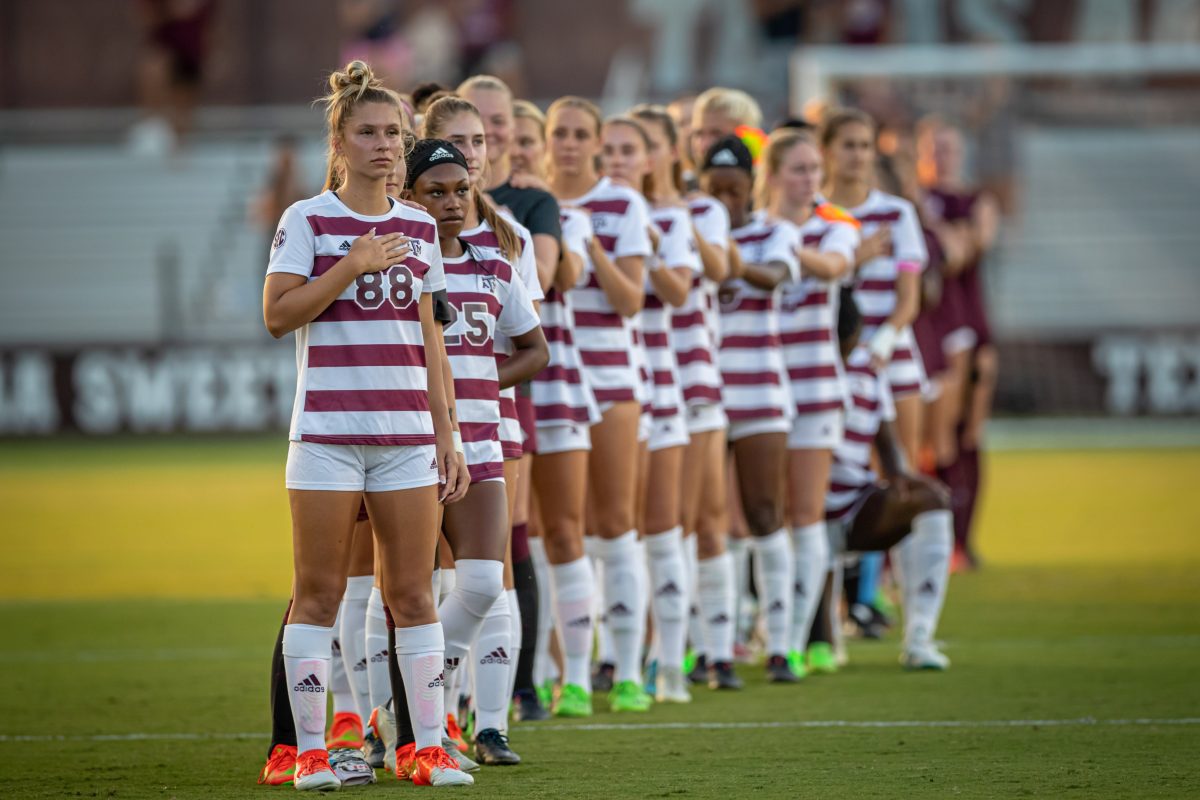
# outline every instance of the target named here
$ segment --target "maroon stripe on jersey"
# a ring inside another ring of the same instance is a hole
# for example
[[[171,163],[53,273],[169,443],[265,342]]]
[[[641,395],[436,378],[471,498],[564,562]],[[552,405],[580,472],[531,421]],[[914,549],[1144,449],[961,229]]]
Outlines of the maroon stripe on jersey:
[[[446,343],[447,356],[460,357],[472,356],[479,357],[495,357],[500,360],[500,354],[494,353],[494,339],[488,339],[482,344],[474,344],[462,336],[457,336],[457,343]]]
[[[356,236],[364,235],[374,228],[376,237],[392,233],[401,233],[408,237],[434,242],[436,247],[436,226],[423,221],[395,217],[380,221],[369,222],[346,216],[331,217],[315,215],[310,215],[307,220],[316,236],[327,235]]]
[[[890,389],[895,399],[899,399],[914,394],[920,393],[921,387],[919,383],[908,383],[892,384]]]
[[[696,310],[691,312],[672,315],[671,323],[673,328],[678,330],[701,326],[705,324],[705,316],[703,310]]]
[[[774,302],[772,297],[746,297],[739,298],[737,305],[733,307],[729,313],[734,312],[764,312],[773,310],[774,306]]]
[[[614,199],[612,200],[594,200],[580,205],[588,209],[593,215],[607,213],[622,215],[628,210],[629,200]]]
[[[429,411],[428,392],[420,390],[308,390],[305,395],[305,411],[317,413],[332,412],[390,411]]]
[[[500,249],[500,242],[498,237],[494,231],[490,230],[482,230],[477,233],[461,238],[466,242],[476,247],[487,248]],[[517,254],[524,253],[525,240],[517,235]]]
[[[313,269],[311,276],[314,279],[321,276],[343,258],[344,255],[322,255],[314,256]],[[423,277],[428,270],[428,265],[409,255],[401,264],[408,267],[415,277]]]
[[[494,441],[498,440],[499,423],[487,422],[485,423],[460,421],[460,433],[464,442],[475,442]]]
[[[914,355],[912,349],[906,347],[904,348],[898,348],[892,353],[892,361],[909,361],[914,360]]]
[[[775,346],[780,342],[775,335],[730,335],[724,337],[721,342],[721,349],[750,349]]]
[[[487,306],[490,314],[498,317],[501,311],[501,304],[499,298],[490,293],[484,292],[465,292],[453,291],[448,294],[450,300],[456,307],[461,308],[464,303],[481,303]]]
[[[575,315],[576,328],[619,328],[623,326],[622,318],[616,312],[592,311],[580,311],[576,310]]]
[[[701,347],[684,351],[680,351],[676,353],[677,364],[681,367],[695,363],[706,363],[710,364],[714,363],[712,354],[707,348]]]
[[[743,245],[753,243],[764,241],[770,238],[775,229],[771,228],[761,232],[741,235],[735,234],[733,238],[739,245]]]
[[[406,308],[397,308],[385,299],[378,308],[364,309],[353,300],[334,300],[313,322],[315,323],[334,322],[381,321],[408,321],[419,322],[419,305],[415,299]]]
[[[397,446],[415,446],[432,445],[436,443],[436,436],[432,434],[382,435],[377,436],[352,434],[330,435],[323,435],[303,434],[299,437],[301,441],[319,444],[346,445]]]
[[[587,408],[570,406],[566,404],[544,404],[535,406],[537,421],[544,423],[559,422],[565,420],[578,423],[585,423],[589,421]]]
[[[673,227],[674,220],[670,218],[662,218],[655,221],[663,233],[670,233]]]
[[[784,416],[783,410],[778,408],[768,407],[762,408],[740,409],[734,409],[726,408],[726,412],[727,418],[731,421],[740,421],[762,419],[779,418]]]
[[[635,399],[634,390],[629,387],[622,387],[618,388],[598,388],[594,389],[594,397],[598,403],[605,403],[609,402],[613,403],[631,401]]]
[[[787,369],[789,377],[793,380],[806,380],[837,377],[837,369],[832,365],[815,365],[817,366],[796,367]]]
[[[875,433],[869,433],[851,429],[847,429],[844,433],[844,437],[848,441],[869,445],[873,443],[875,437]]]
[[[450,275],[476,275],[481,277],[494,277],[506,282],[512,282],[512,270],[506,262],[493,259],[482,259],[478,261],[469,261],[458,263],[444,263],[445,274]]]
[[[519,460],[524,455],[522,443],[510,441],[501,441],[502,454],[505,461]]]
[[[595,273],[594,272],[588,274],[587,278],[583,285],[584,288],[598,289],[602,290],[602,287]]]
[[[642,335],[643,342],[646,347],[657,348],[669,348],[669,343],[668,334],[664,332],[646,332],[644,331]]]
[[[847,373],[866,376],[872,378],[876,378],[876,371],[868,364],[847,364],[846,369]]]
[[[819,329],[785,332],[781,334],[780,340],[783,345],[830,342],[832,341],[832,331],[826,328]]]
[[[878,408],[879,404],[877,400],[857,394],[853,394],[851,399],[854,406],[872,413]]]
[[[538,372],[531,380],[542,383],[565,382],[572,385],[580,384],[582,381],[579,370],[558,365],[550,365]]]
[[[803,245],[809,247],[819,245],[826,234],[828,229],[827,229],[815,234],[810,233],[803,236]]]
[[[422,367],[426,366],[424,345],[389,345],[375,344],[373,345],[310,345],[308,349],[308,366],[313,368],[322,367],[353,367],[382,366],[401,367],[405,366]]]
[[[844,493],[855,492],[861,489],[864,484],[850,484],[833,482],[829,485],[829,493]]]
[[[666,306],[663,302],[657,295],[651,294],[646,294],[644,302],[644,309],[656,310],[664,308]]]
[[[595,237],[605,252],[610,253],[614,251],[617,240],[617,237],[612,235],[596,234]]]
[[[844,408],[843,403],[839,400],[828,400],[808,403],[796,403],[795,408],[797,414],[811,414],[833,410],[839,410]]]
[[[885,323],[888,318],[886,315],[863,315],[863,324],[869,326],[879,326]]]
[[[806,294],[804,298],[797,303],[788,305],[788,310],[792,310],[803,307],[807,307],[822,306],[828,304],[829,296],[828,292],[823,291],[819,292],[813,292]]]
[[[499,385],[496,380],[478,379],[454,378],[455,399],[462,400],[501,400],[503,406],[503,399],[499,397]],[[515,412],[515,404],[513,407]]]
[[[875,291],[888,292],[893,291],[896,283],[894,279],[867,279],[860,281],[857,285],[857,289],[861,291]]]
[[[630,364],[628,351],[604,351],[580,350],[580,355],[583,365],[590,367],[603,367],[626,366]]]
[[[668,370],[664,370],[662,371],[654,371],[653,376],[653,381],[656,386],[671,386],[675,384],[672,373]]]
[[[862,224],[892,222],[900,221],[901,213],[898,209],[893,211],[879,212],[857,216],[858,221]]]
[[[747,386],[780,385],[780,379],[778,373],[774,371],[761,371],[757,372],[723,372],[722,376],[726,386]]]
[[[651,408],[650,413],[652,418],[659,419],[678,416],[680,413],[680,409],[674,405],[669,407],[659,408]]]
[[[503,462],[489,462],[482,464],[468,464],[468,472],[472,483],[478,483],[489,480],[495,480],[504,477],[504,469]]]
[[[684,389],[683,394],[686,401],[690,402],[695,401],[703,401],[713,403],[719,403],[721,400],[721,394],[719,389],[715,387],[703,386],[692,386]]]
[[[558,326],[546,326],[544,324],[542,329],[548,343],[560,342],[569,346],[574,344],[574,339],[572,331],[570,328]]]

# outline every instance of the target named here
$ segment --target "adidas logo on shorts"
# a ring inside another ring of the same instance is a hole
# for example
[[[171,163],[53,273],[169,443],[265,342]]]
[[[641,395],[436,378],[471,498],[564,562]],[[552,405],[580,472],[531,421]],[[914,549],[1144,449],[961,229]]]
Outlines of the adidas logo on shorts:
[[[431,460],[430,467],[428,467],[432,470],[436,470],[437,468],[437,461],[436,456]]]
[[[451,658],[445,658],[445,667],[446,671],[452,671],[456,670],[459,666],[461,659],[458,657]]]
[[[453,154],[443,147],[440,147],[430,155],[428,159],[430,161],[435,161],[447,158],[454,158]]]
[[[299,692],[316,693],[324,693],[325,689],[314,674],[311,674],[305,678],[293,687],[293,691]]]
[[[488,654],[480,659],[479,664],[482,665],[493,664],[508,665],[510,662],[510,658],[503,648],[496,648]]]

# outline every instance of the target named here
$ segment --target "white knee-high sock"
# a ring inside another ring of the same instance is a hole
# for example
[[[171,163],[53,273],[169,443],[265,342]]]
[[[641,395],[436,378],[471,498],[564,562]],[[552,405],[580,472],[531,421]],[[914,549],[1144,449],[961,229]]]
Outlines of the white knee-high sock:
[[[367,667],[366,636],[365,632],[367,612],[367,607],[374,581],[373,575],[349,577],[341,605],[338,639],[346,672],[360,717],[365,725],[371,713]]]
[[[792,543],[794,563],[794,594],[790,649],[804,651],[807,646],[809,633],[819,605],[826,575],[829,568],[829,546],[825,522],[821,521],[792,529]]]
[[[473,650],[473,668],[474,686],[472,697],[476,712],[476,730],[480,731],[491,728],[503,731],[507,728],[507,710],[509,703],[509,678],[516,661],[511,652],[511,639],[512,631],[510,599],[507,593],[501,593],[488,611]]]
[[[766,624],[768,656],[787,655],[791,623],[793,580],[791,546],[787,529],[782,528],[769,535],[753,539],[755,577],[760,596],[760,608]]]
[[[735,641],[746,643],[749,639],[754,624],[749,609],[753,608],[753,599],[749,590],[751,540],[747,538],[740,538],[729,537],[727,547],[732,559],[732,568],[734,600],[734,627]]]
[[[708,559],[699,560],[697,565],[698,603],[705,633],[705,651],[711,662],[729,662],[733,660],[735,598],[734,593],[734,559],[729,551]]]
[[[372,587],[367,603],[365,636],[367,659],[367,680],[371,709],[385,705],[391,697],[391,686],[388,665],[388,642],[386,618],[381,590],[377,587]]]
[[[332,629],[330,675],[329,686],[333,701],[333,708],[334,714],[352,713],[358,716],[358,710],[354,693],[349,679],[338,633],[343,612],[343,605],[339,604],[338,612]]]
[[[682,528],[677,526],[668,531],[647,536],[645,542],[649,557],[652,608],[658,644],[658,658],[660,666],[678,668],[682,666],[686,642],[688,612],[690,595],[684,545],[682,539]]]
[[[694,533],[685,537],[683,549],[687,576],[687,588],[689,603],[687,629],[687,642],[698,657],[706,657],[707,653],[703,621],[699,604],[698,563],[698,536]]]
[[[396,628],[395,632],[397,661],[404,683],[417,751],[433,746],[440,746],[445,718],[444,701],[444,644],[442,627],[440,622],[405,628]]]
[[[635,529],[616,538],[598,542],[604,567],[604,606],[613,642],[615,671],[614,682],[631,681],[641,684],[641,649],[645,634],[645,611],[644,584],[641,573],[643,566]]]
[[[611,664],[615,662],[614,644],[604,603],[604,562],[601,553],[603,540],[595,536],[586,536],[584,544],[585,553],[590,560],[596,589],[593,613],[595,621],[596,659],[600,664]]]
[[[917,515],[914,519],[911,533],[892,549],[893,558],[902,591],[905,635],[905,646],[927,645],[934,638],[949,580],[949,568],[953,545],[953,519],[950,510],[936,510]]]
[[[461,559],[456,562],[456,585],[439,606],[438,613],[443,628],[445,656],[444,706],[452,711],[457,705],[456,689],[458,684],[454,679],[460,667],[468,658],[472,645],[478,637],[485,618],[498,597],[503,595],[503,562],[490,560]]]
[[[508,588],[507,593],[511,627],[510,646],[511,661],[509,672],[508,698],[512,697],[515,691],[516,672],[523,643],[522,626],[523,622],[516,590]]]
[[[298,753],[325,749],[327,689],[330,683],[330,671],[333,628],[302,624],[287,624],[284,629],[282,645],[286,677],[291,689],[289,696],[297,737]]]
[[[550,638],[554,623],[550,570],[543,540],[539,537],[530,537],[529,542],[530,554],[538,586],[538,626],[534,660],[534,684],[539,687],[548,680],[557,679],[556,669],[550,656]]]
[[[593,617],[595,586],[590,560],[586,556],[573,562],[551,566],[551,581],[559,636],[563,647],[564,665],[564,683],[575,685],[590,693],[590,664],[592,652]]]

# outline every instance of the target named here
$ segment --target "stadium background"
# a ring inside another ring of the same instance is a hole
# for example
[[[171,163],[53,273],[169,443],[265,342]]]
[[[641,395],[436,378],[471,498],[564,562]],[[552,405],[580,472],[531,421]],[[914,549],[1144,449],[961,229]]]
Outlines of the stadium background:
[[[631,0],[591,5],[540,0],[450,0],[446,2],[214,0],[199,52],[200,82],[183,140],[151,112],[157,53],[147,46],[147,2],[0,0],[0,511],[0,675],[0,778],[5,796],[62,796],[83,787],[112,796],[213,796],[198,757],[220,769],[221,796],[248,795],[265,739],[267,655],[290,576],[289,526],[281,475],[294,372],[294,346],[264,333],[259,307],[266,246],[276,219],[264,219],[265,190],[280,162],[281,137],[294,138],[299,195],[317,190],[323,169],[321,114],[308,106],[329,70],[366,51],[399,88],[489,70],[541,105],[568,91],[594,97],[613,112],[641,99],[664,100],[717,83],[751,90],[771,121],[823,102],[852,102],[876,114],[901,145],[921,115],[939,113],[967,127],[971,174],[1004,200],[1004,233],[984,269],[1001,366],[979,537],[985,570],[953,579],[943,633],[956,668],[941,679],[914,684],[894,672],[894,650],[856,645],[853,669],[783,705],[757,684],[737,704],[705,696],[687,710],[658,709],[649,723],[743,723],[732,746],[720,728],[577,732],[560,740],[516,729],[532,758],[525,775],[484,776],[495,796],[587,796],[617,759],[652,748],[664,753],[653,777],[630,776],[628,796],[672,790],[698,797],[805,787],[857,796],[893,796],[918,784],[933,796],[1196,796],[1200,784],[1185,764],[1198,742],[1200,648],[1200,512],[1190,499],[1200,472],[1200,231],[1194,222],[1200,179],[1200,4],[1191,0],[846,0]]]

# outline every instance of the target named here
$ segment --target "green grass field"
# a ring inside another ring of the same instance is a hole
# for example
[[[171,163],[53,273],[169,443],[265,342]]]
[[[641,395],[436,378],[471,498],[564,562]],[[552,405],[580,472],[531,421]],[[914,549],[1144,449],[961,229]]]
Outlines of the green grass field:
[[[692,706],[659,708],[634,718],[601,712],[584,724],[556,722],[514,727],[512,741],[527,763],[516,769],[484,771],[471,791],[495,798],[732,797],[1200,797],[1196,757],[1200,744],[1200,506],[1192,498],[1200,468],[1200,450],[1000,453],[989,461],[991,484],[979,534],[987,569],[953,579],[940,635],[955,666],[946,674],[904,674],[896,664],[896,641],[854,644],[848,669],[792,687],[767,686],[756,669],[742,668],[750,687],[737,695],[698,691]],[[290,536],[282,477],[284,444],[276,440],[12,443],[0,445],[0,633],[0,797],[263,798],[292,791],[255,786],[269,727],[266,694],[269,651],[290,582]],[[362,795],[420,791],[381,775]]]

